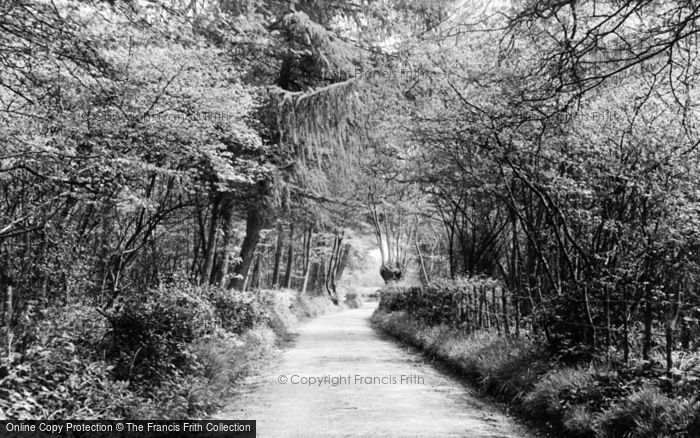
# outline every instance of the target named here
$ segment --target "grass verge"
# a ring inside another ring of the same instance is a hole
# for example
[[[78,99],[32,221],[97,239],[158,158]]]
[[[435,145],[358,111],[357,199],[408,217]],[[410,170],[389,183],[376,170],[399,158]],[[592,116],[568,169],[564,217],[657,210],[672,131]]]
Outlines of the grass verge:
[[[576,438],[619,438],[700,437],[700,415],[697,397],[668,397],[656,382],[630,377],[606,364],[589,364],[585,366],[567,366],[554,360],[543,347],[524,339],[517,339],[484,332],[467,335],[445,325],[429,326],[402,311],[388,312],[377,310],[371,318],[375,328],[418,348],[441,361],[465,377],[483,392],[507,404],[510,411],[541,428],[549,435]]]

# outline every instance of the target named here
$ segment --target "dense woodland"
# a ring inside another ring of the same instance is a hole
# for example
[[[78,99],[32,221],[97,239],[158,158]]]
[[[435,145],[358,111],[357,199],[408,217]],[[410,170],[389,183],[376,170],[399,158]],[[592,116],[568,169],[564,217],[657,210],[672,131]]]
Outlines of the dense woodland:
[[[382,253],[381,277],[388,283],[432,284],[469,277],[490,277],[488,294],[462,287],[479,309],[478,328],[535,340],[563,361],[605,360],[626,365],[634,360],[678,378],[697,372],[700,329],[700,194],[698,104],[700,6],[688,0],[462,2],[441,0],[285,1],[6,0],[0,4],[0,290],[2,301],[0,375],[16,403],[0,406],[8,416],[130,416],[136,411],[113,407],[101,411],[51,410],[40,400],[18,407],[20,395],[44,390],[26,389],[39,356],[47,360],[63,338],[66,361],[86,356],[100,362],[99,379],[149,399],[144,382],[160,382],[173,375],[183,378],[190,356],[177,353],[197,336],[207,313],[191,315],[192,331],[167,353],[145,350],[171,334],[164,329],[146,340],[130,330],[172,306],[200,299],[233,334],[253,326],[275,299],[255,291],[283,289],[342,302],[339,285],[346,267],[367,255],[348,244],[349,232],[372,237]],[[254,316],[244,324],[230,313],[243,301]]]

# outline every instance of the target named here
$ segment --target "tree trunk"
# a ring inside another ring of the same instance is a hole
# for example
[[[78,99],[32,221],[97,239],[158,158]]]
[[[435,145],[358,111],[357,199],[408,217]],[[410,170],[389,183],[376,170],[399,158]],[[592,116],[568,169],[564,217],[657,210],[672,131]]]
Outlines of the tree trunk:
[[[222,259],[216,277],[216,283],[221,286],[227,285],[228,280],[228,273],[230,265],[230,261],[233,256],[234,230],[233,210],[234,206],[232,197],[226,197],[221,206],[223,240],[222,245],[223,252]]]
[[[322,255],[320,262],[317,274],[317,283],[313,286],[313,290],[316,294],[323,295],[325,291],[326,276],[325,267],[325,261]]]
[[[313,295],[315,292],[315,288],[317,283],[319,268],[319,263],[311,263],[304,285],[302,289],[302,293],[306,293],[308,288],[309,295]]]
[[[6,289],[7,299],[5,307],[5,323],[6,329],[5,333],[7,345],[7,355],[9,359],[12,355],[12,343],[13,335],[11,330],[12,326],[13,308],[13,289],[11,285],[8,285]]]
[[[429,277],[425,267],[423,256],[418,242],[416,237],[414,242],[419,261],[420,269],[420,280],[423,285],[429,285]]]
[[[629,362],[629,326],[628,328],[629,320],[628,299],[627,292],[627,288],[628,287],[624,286],[623,293],[623,318],[624,316],[623,325],[623,361],[626,366]]]
[[[5,323],[7,336],[9,337],[10,334],[13,310],[13,293],[12,286],[7,286],[6,291],[6,297],[4,321]]]
[[[259,206],[253,206],[248,213],[246,227],[246,234],[242,244],[240,256],[241,260],[236,266],[234,271],[235,277],[229,286],[238,290],[243,290],[246,277],[250,268],[263,224],[262,217],[262,213]]]
[[[294,270],[294,225],[292,222],[290,225],[290,232],[288,248],[287,255],[287,259],[285,275],[283,284],[285,288],[289,289],[291,287],[293,268]]]
[[[282,258],[284,243],[284,226],[280,221],[277,226],[277,242],[275,250],[273,270],[272,283],[272,288],[275,289],[279,288],[280,271],[280,267]]]
[[[501,288],[502,311],[503,319],[503,328],[505,335],[510,335],[510,325],[508,312],[507,299],[506,289],[503,285]]]
[[[681,293],[679,289],[676,293],[675,304],[672,300],[671,292],[667,287],[666,292],[666,297],[669,309],[666,324],[666,372],[670,374],[673,367],[673,360],[672,356],[674,344],[674,332],[679,321],[681,305]]]
[[[511,256],[511,283],[512,301],[515,313],[515,336],[519,338],[520,332],[520,302],[521,298],[520,287],[520,279],[518,269],[519,264],[518,257],[517,221],[517,215],[511,212],[512,239]],[[506,301],[505,294],[504,293],[504,309]]]
[[[261,269],[260,256],[255,257],[255,262],[252,273],[250,277],[250,280],[245,287],[246,290],[254,290],[259,288],[260,284],[260,275]]]
[[[606,343],[607,353],[609,354],[612,341],[612,334],[611,311],[610,302],[611,298],[609,285],[605,285],[605,310],[606,332],[605,339]]]
[[[652,340],[653,309],[652,304],[652,288],[650,285],[646,285],[645,298],[644,321],[644,333],[642,351],[642,356],[643,360],[649,360],[651,348]]]
[[[304,270],[303,275],[302,294],[306,294],[307,287],[309,280],[310,269],[311,265],[310,252],[313,234],[313,230],[310,226],[305,234],[304,243],[304,257],[303,261],[304,265],[303,270]]]
[[[336,276],[340,259],[343,236],[341,232],[335,236],[332,254],[329,262],[325,285],[326,290],[333,303],[337,305],[338,303],[336,287]]]
[[[332,250],[331,255],[327,269],[324,283],[325,289],[330,296],[332,296],[332,291],[335,292],[334,276],[335,278],[335,270],[337,266],[337,262],[340,243],[342,241],[341,237],[340,240],[337,234],[334,238],[334,241]]]
[[[336,280],[337,282],[341,280],[343,274],[347,264],[350,254],[352,248],[351,244],[347,243],[344,247],[341,255],[339,261],[336,274]]]
[[[492,315],[493,321],[499,334],[501,333],[501,328],[500,317],[501,313],[498,312],[498,302],[496,294],[496,287],[492,285],[492,307],[493,311]]]
[[[586,314],[587,316],[588,324],[590,328],[590,335],[589,344],[594,351],[597,347],[597,334],[596,329],[593,318],[590,304],[587,286],[584,286],[584,301]]]
[[[215,198],[213,203],[206,249],[205,262],[199,281],[200,285],[209,283],[213,267],[215,254],[217,245],[217,231],[219,215],[220,198],[218,194]]]

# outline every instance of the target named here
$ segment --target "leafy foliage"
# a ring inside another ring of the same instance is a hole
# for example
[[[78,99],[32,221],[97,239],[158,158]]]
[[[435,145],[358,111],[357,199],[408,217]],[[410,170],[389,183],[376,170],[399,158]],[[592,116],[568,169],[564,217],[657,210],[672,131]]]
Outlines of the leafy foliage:
[[[213,329],[214,312],[210,304],[202,297],[192,294],[176,285],[172,287],[162,286],[142,296],[124,300],[117,305],[118,313],[109,316],[113,341],[113,352],[117,366],[115,373],[117,377],[123,380],[144,381],[159,381],[178,371],[186,371],[194,364],[190,346],[194,341],[212,333]]]

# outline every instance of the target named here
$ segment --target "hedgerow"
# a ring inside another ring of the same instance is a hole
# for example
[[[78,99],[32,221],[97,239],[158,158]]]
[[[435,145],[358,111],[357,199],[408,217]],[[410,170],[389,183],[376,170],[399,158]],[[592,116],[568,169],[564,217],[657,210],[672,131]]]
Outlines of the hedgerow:
[[[700,404],[696,395],[688,392],[684,379],[675,381],[645,373],[643,363],[627,366],[602,360],[576,364],[563,363],[544,345],[522,336],[518,338],[491,330],[474,330],[460,318],[460,310],[448,305],[461,299],[465,286],[463,282],[424,288],[416,287],[411,288],[389,287],[381,291],[379,307],[371,319],[377,328],[418,347],[448,364],[485,392],[509,404],[512,411],[556,436],[585,438],[670,437],[700,437]]]

